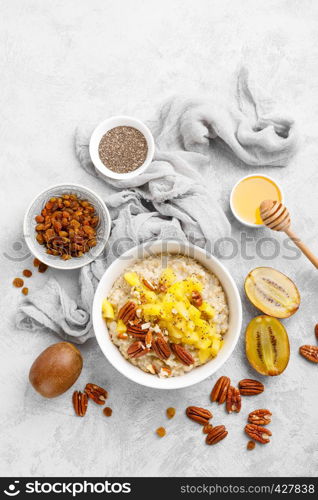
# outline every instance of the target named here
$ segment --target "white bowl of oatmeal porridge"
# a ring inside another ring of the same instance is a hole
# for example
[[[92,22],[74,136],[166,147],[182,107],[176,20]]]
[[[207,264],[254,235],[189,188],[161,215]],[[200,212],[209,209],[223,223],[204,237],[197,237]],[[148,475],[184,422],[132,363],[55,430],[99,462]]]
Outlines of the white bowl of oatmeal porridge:
[[[235,283],[227,270],[220,261],[204,250],[191,244],[174,241],[157,241],[132,248],[114,261],[104,274],[96,290],[92,312],[93,324],[97,340],[102,351],[110,363],[125,376],[142,385],[160,389],[175,389],[190,386],[203,380],[217,371],[227,360],[233,352],[240,334],[242,319],[242,309],[240,297]]]

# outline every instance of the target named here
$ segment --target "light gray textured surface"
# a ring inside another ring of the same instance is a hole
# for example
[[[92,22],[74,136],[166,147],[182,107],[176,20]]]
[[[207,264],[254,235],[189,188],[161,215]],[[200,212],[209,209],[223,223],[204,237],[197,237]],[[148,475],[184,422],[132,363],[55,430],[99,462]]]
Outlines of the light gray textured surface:
[[[244,62],[261,82],[272,84],[272,94],[283,102],[297,120],[303,133],[303,143],[298,157],[286,169],[263,169],[282,183],[295,222],[294,227],[318,253],[315,235],[318,213],[316,188],[317,184],[318,47],[317,6],[316,1],[194,0],[129,1],[81,0],[43,2],[39,0],[3,0],[0,35],[0,66],[1,84],[0,107],[1,214],[5,214],[1,235],[1,412],[1,475],[135,475],[233,476],[315,475],[318,467],[317,426],[317,366],[306,362],[297,353],[300,344],[314,343],[313,328],[318,319],[317,307],[318,287],[317,272],[303,257],[291,262],[282,256],[288,252],[281,247],[280,255],[271,260],[255,256],[256,242],[269,234],[264,230],[248,231],[250,259],[240,253],[225,262],[242,291],[243,277],[253,267],[269,263],[285,272],[296,281],[302,295],[302,306],[296,316],[285,321],[291,340],[291,360],[285,373],[278,378],[266,380],[266,393],[255,398],[244,399],[240,415],[226,415],[223,408],[213,407],[214,423],[225,423],[230,437],[215,447],[206,447],[200,427],[185,418],[184,409],[189,403],[210,407],[208,395],[217,376],[187,390],[159,392],[136,386],[122,377],[105,360],[93,339],[82,348],[85,364],[77,388],[92,380],[106,387],[110,393],[109,404],[114,409],[113,418],[104,419],[99,408],[91,404],[86,419],[74,418],[69,393],[55,400],[42,400],[28,384],[27,374],[34,357],[57,338],[15,331],[14,316],[20,292],[11,286],[11,281],[23,268],[31,266],[31,258],[18,262],[26,248],[18,249],[24,212],[31,199],[41,190],[54,183],[71,181],[85,184],[102,194],[102,185],[79,168],[73,152],[73,132],[78,123],[94,123],[111,114],[128,112],[146,120],[160,101],[173,93],[187,92],[193,95],[218,91],[229,92],[233,85],[233,72]],[[235,238],[239,243],[242,229],[229,215],[228,200],[231,186],[241,175],[256,171],[240,164],[219,145],[214,145],[211,172],[218,187],[220,202],[231,218]],[[272,443],[248,453],[243,429],[248,411],[260,407],[268,407],[273,411]],[[245,361],[243,334],[235,352],[222,371],[236,382],[245,376],[256,376]],[[77,272],[56,273],[74,295]],[[257,311],[243,299],[244,325]],[[177,417],[168,422],[163,411],[169,406],[177,407]],[[44,282],[48,275],[37,275],[29,281],[30,290]],[[167,427],[168,435],[160,441],[153,432],[160,425]],[[264,258],[272,253],[273,243],[263,241]]]

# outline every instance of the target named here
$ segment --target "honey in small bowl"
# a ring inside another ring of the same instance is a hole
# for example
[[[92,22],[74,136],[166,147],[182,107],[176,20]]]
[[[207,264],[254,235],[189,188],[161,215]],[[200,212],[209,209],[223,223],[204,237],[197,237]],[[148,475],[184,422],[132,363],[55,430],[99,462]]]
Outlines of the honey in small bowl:
[[[231,208],[234,215],[240,222],[250,226],[262,226],[263,222],[260,215],[260,211],[259,207],[262,201],[268,199],[276,201],[283,201],[282,191],[274,180],[269,177],[257,174],[245,177],[238,182],[234,187],[231,194]]]

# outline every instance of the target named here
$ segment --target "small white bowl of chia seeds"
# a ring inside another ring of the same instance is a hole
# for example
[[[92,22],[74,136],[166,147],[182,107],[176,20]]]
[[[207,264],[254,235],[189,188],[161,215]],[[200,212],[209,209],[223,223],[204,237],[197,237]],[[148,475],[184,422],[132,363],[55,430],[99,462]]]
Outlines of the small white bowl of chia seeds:
[[[92,134],[89,145],[89,150],[91,159],[97,170],[103,175],[115,179],[126,179],[136,177],[145,171],[151,163],[154,155],[155,146],[153,137],[148,127],[141,121],[132,117],[126,116],[114,116],[104,121],[97,126]]]

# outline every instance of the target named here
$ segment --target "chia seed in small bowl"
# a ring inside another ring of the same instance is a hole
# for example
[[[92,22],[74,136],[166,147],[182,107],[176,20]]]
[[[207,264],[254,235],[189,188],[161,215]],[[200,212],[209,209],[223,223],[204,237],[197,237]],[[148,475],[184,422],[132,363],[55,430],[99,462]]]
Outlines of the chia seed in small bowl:
[[[107,119],[97,126],[91,137],[89,147],[90,155],[93,163],[101,174],[114,179],[123,179],[132,178],[144,172],[151,163],[154,153],[154,139],[148,127],[140,121],[134,118],[126,116],[118,116]]]

